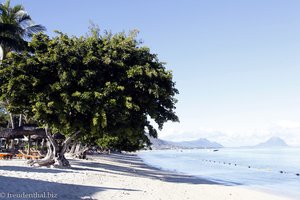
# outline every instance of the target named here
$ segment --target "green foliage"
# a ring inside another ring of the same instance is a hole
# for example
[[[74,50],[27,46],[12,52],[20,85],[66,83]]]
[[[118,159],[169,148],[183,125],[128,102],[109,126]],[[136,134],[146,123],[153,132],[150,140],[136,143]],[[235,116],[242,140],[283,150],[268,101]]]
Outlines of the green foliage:
[[[9,53],[6,60],[4,60],[0,68],[0,88],[1,90],[0,95],[1,101],[6,102],[6,110],[12,113],[21,113],[27,115],[32,114],[31,106],[30,104],[31,100],[31,96],[32,83],[34,83],[33,77],[30,70],[26,70],[25,65],[27,64],[22,61],[26,58],[26,54],[22,55]]]
[[[136,31],[127,35],[123,33],[116,34],[106,33],[101,36],[96,29],[92,29],[90,35],[78,38],[59,33],[57,37],[50,39],[47,35],[40,33],[34,36],[28,45],[34,50],[34,54],[27,52],[20,54],[12,53],[0,67],[0,85],[1,89],[0,96],[2,100],[9,99],[9,111],[13,112],[30,114],[42,125],[47,126],[55,132],[59,132],[67,135],[79,130],[83,133],[81,138],[87,141],[97,139],[107,142],[107,137],[118,138],[113,146],[122,150],[137,150],[150,142],[145,135],[145,130],[152,136],[157,136],[157,130],[150,125],[149,118],[153,119],[161,130],[165,121],[179,121],[174,111],[176,101],[174,97],[178,92],[172,79],[172,73],[164,68],[164,63],[160,62],[155,54],[150,53],[149,48],[141,46],[136,37]]]
[[[118,137],[108,136],[110,135],[104,134],[102,137],[96,140],[96,144],[101,147],[105,149],[114,147],[114,146],[117,142],[118,141]]]

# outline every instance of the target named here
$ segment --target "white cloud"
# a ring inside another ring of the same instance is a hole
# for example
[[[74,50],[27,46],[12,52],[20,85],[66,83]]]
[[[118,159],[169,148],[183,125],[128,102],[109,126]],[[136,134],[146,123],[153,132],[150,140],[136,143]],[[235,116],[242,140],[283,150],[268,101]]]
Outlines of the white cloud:
[[[181,124],[174,124],[173,126],[169,126],[163,129],[159,134],[159,138],[174,141],[184,141],[193,140],[201,138],[207,138],[209,139],[219,137],[224,135],[225,134],[221,132],[210,128],[201,128],[203,127],[193,128],[188,127],[186,128],[179,125]]]
[[[296,128],[300,128],[300,122],[291,121],[287,120],[282,120],[277,123],[281,128],[291,129]]]

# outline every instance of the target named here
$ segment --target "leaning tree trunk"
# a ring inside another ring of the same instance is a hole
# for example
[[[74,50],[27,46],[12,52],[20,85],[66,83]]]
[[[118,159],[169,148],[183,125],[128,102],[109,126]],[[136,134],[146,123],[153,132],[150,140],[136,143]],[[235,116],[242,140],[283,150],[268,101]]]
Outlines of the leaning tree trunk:
[[[15,128],[14,123],[13,114],[11,113],[9,113],[11,125],[11,128],[14,129]]]
[[[10,121],[11,128],[14,129],[15,127],[14,122],[14,118],[12,113],[11,112],[7,112],[9,113]],[[5,99],[5,102],[2,102],[5,108],[7,108],[7,107],[9,104],[9,100],[7,99]],[[4,49],[3,50],[4,52]]]
[[[75,158],[84,159],[86,159],[86,155],[87,151],[91,148],[90,147],[89,145],[83,145],[80,143],[74,143],[72,146],[70,152],[69,150],[69,155]]]
[[[73,143],[70,149],[67,153],[71,155],[73,155],[75,152],[76,147],[76,143]]]
[[[62,145],[60,147],[53,137],[48,131],[48,129],[45,129],[46,134],[48,141],[47,143],[48,147],[47,154],[44,159],[38,160],[32,160],[28,162],[29,165],[34,166],[45,166],[64,167],[70,167],[70,163],[69,162],[66,158],[65,155],[66,151],[68,148],[73,137],[74,138],[78,133],[79,135],[79,131],[78,131],[71,136],[66,138]]]

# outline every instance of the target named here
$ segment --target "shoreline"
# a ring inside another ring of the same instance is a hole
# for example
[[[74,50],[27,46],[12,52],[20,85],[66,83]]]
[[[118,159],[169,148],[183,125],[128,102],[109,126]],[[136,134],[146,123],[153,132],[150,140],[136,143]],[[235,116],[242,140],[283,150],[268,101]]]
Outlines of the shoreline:
[[[96,155],[88,156],[89,160],[85,160],[69,159],[72,166],[70,169],[47,168],[36,168],[28,167],[25,160],[0,160],[0,195],[17,194],[25,193],[28,194],[48,192],[57,196],[53,199],[97,199],[105,200],[130,199],[134,200],[143,199],[179,200],[186,199],[217,200],[288,200],[288,198],[237,186],[231,186],[219,183],[202,178],[156,168],[147,164],[136,154],[114,154],[104,155]],[[15,198],[1,198],[4,199],[17,199]],[[29,198],[16,198],[19,199],[31,199]]]
[[[245,185],[238,183],[227,181],[226,180],[212,179],[208,177],[204,177],[199,175],[194,175],[182,172],[175,170],[168,169],[157,166],[150,163],[146,161],[140,156],[139,156],[137,152],[137,156],[141,158],[142,160],[147,166],[152,167],[158,170],[166,171],[172,173],[177,173],[182,175],[191,176],[200,179],[210,181],[217,185],[226,186],[237,187],[252,191],[257,192],[259,192],[267,194],[281,198],[292,200],[296,200],[294,196],[290,195],[283,195],[279,192],[277,192],[277,193],[272,190],[264,188],[258,187],[254,187],[249,185]],[[162,150],[158,150],[156,151],[160,151]],[[142,152],[144,151],[139,151]]]

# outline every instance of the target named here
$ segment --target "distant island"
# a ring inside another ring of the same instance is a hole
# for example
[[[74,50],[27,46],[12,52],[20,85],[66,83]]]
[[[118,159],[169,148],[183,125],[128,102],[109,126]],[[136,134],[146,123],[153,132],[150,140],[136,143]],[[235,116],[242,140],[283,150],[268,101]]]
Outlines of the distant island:
[[[288,147],[288,146],[284,140],[278,137],[272,137],[265,142],[259,144],[254,147],[257,147],[269,148],[278,147]]]
[[[190,141],[174,142],[160,139],[156,138],[150,137],[150,142],[152,143],[151,148],[152,149],[157,149],[155,150],[164,149],[185,149],[204,148],[221,148],[224,147],[220,144],[216,142],[209,141],[208,139],[202,138],[195,140]]]
[[[219,148],[223,148],[224,146],[219,143],[212,141],[209,140],[205,138],[201,138],[196,140],[188,141],[173,142],[171,141],[150,137],[148,136],[150,140],[151,144],[151,149],[157,150],[170,149],[196,149]],[[266,141],[253,146],[245,146],[243,147],[252,148],[272,148],[285,147],[289,147],[287,143],[282,139],[279,137],[271,137]]]

